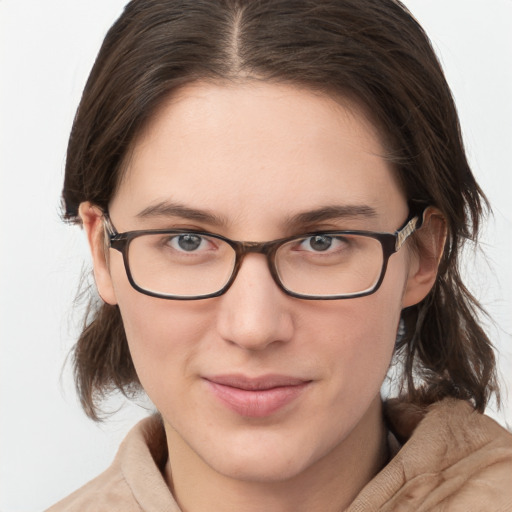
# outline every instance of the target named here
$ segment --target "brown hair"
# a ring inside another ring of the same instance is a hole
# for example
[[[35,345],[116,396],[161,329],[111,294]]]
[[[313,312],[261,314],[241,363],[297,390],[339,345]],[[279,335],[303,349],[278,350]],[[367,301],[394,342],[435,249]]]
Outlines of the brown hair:
[[[480,306],[461,281],[457,262],[465,239],[475,240],[486,201],[472,174],[465,155],[457,114],[445,77],[424,31],[398,0],[132,0],[106,36],[83,93],[69,140],[63,196],[66,218],[79,223],[78,204],[87,200],[106,209],[114,194],[122,172],[122,161],[138,133],[164,99],[181,85],[197,80],[235,80],[253,77],[270,81],[291,83],[332,94],[350,95],[366,106],[390,144],[390,155],[408,199],[421,201],[437,207],[447,220],[448,238],[433,291],[419,304],[404,310],[396,352],[403,365],[402,390],[412,402],[430,403],[449,395],[469,400],[482,412],[492,392],[497,391],[494,356],[491,343],[478,322]],[[140,387],[128,348],[118,307],[100,303],[93,308],[74,351],[76,383],[86,414],[98,420],[98,401],[113,388],[126,392]]]

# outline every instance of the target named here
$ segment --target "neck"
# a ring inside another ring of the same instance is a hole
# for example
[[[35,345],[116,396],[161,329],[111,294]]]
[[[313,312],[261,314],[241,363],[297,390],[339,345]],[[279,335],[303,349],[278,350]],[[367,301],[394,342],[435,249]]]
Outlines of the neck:
[[[166,466],[165,477],[183,512],[225,512],[235,510],[242,512],[254,512],[264,510],[270,512],[333,512],[346,509],[361,490],[388,461],[387,432],[382,417],[380,397],[376,398],[365,415],[350,434],[330,452],[293,477],[284,480],[256,481],[240,480],[220,473],[206,463],[187,445],[183,439],[170,425],[166,424],[166,432],[169,449],[169,460]]]

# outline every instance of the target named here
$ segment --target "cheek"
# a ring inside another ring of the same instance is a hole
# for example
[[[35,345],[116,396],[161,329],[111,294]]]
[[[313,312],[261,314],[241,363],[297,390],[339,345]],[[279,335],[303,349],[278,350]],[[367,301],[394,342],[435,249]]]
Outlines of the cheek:
[[[197,372],[197,363],[208,349],[206,334],[211,328],[208,317],[192,304],[169,301],[138,295],[142,296],[130,302],[120,303],[120,307],[132,360],[140,382],[144,390],[158,410],[164,413],[171,411],[184,410],[193,406],[188,391],[195,383]]]
[[[324,361],[332,361],[332,383],[336,382],[340,391],[347,397],[351,395],[361,400],[363,394],[370,399],[378,392],[388,370],[395,346],[398,325],[401,313],[403,292],[406,278],[407,267],[397,258],[394,262],[390,262],[389,268],[381,288],[374,294],[368,296],[340,302],[339,304],[328,304],[322,320],[319,314],[309,314],[310,322],[317,325],[318,351],[324,353]],[[311,320],[316,317],[316,321]]]
[[[394,312],[390,311],[388,302],[385,308],[383,303],[372,296],[361,300],[365,302],[360,311],[354,312],[350,318],[351,325],[350,342],[346,351],[346,363],[350,377],[350,384],[346,389],[355,396],[367,395],[369,399],[379,390],[388,371],[395,344],[397,327],[400,315],[400,309],[396,308]]]
[[[112,274],[116,296],[122,317],[132,359],[140,381],[144,389],[153,400],[167,389],[171,381],[177,383],[193,373],[192,365],[196,355],[202,348],[205,335],[212,326],[207,301],[176,301],[159,299],[142,294],[131,287],[122,267],[113,266]]]
[[[360,393],[362,387],[379,387],[388,369],[394,348],[397,328],[400,316],[400,307],[395,307],[394,311],[390,311],[389,302],[384,306],[383,301],[377,299],[372,296],[356,299],[353,304],[343,308],[341,314],[336,315],[329,324],[324,322],[324,336],[319,332],[318,340],[320,345],[319,349],[325,353],[324,360],[337,362],[333,367],[333,381],[337,380],[338,376],[342,376],[347,384],[342,388],[350,393],[355,392]]]

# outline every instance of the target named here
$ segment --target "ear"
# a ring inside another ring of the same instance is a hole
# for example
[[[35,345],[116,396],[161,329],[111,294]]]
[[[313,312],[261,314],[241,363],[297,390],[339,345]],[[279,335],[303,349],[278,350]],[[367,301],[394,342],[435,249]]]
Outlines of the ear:
[[[105,235],[103,225],[103,215],[101,210],[97,206],[93,206],[90,202],[82,202],[79,207],[79,215],[82,221],[84,229],[86,233],[92,257],[95,281],[100,296],[104,302],[113,305],[117,303],[109,269],[107,253],[108,249],[105,243]]]
[[[424,217],[423,226],[414,234],[416,245],[411,249],[409,274],[403,299],[403,308],[408,307],[416,304],[423,300],[433,287],[436,279],[439,265],[443,252],[447,234],[446,227],[446,222],[440,211],[434,208],[430,207],[424,212]]]

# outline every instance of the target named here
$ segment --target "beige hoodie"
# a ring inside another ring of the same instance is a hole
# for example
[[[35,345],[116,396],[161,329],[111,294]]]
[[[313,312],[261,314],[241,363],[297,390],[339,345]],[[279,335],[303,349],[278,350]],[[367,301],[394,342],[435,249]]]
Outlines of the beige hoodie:
[[[386,415],[390,428],[398,439],[406,441],[389,463],[364,487],[346,512],[424,512],[428,511],[467,512],[512,512],[512,435],[491,419],[474,411],[468,403],[451,399],[446,399],[423,410],[413,405],[393,401],[386,404]],[[167,457],[166,438],[159,416],[152,416],[137,424],[123,442],[113,463],[105,472],[48,510],[48,512],[181,512],[162,476]]]

